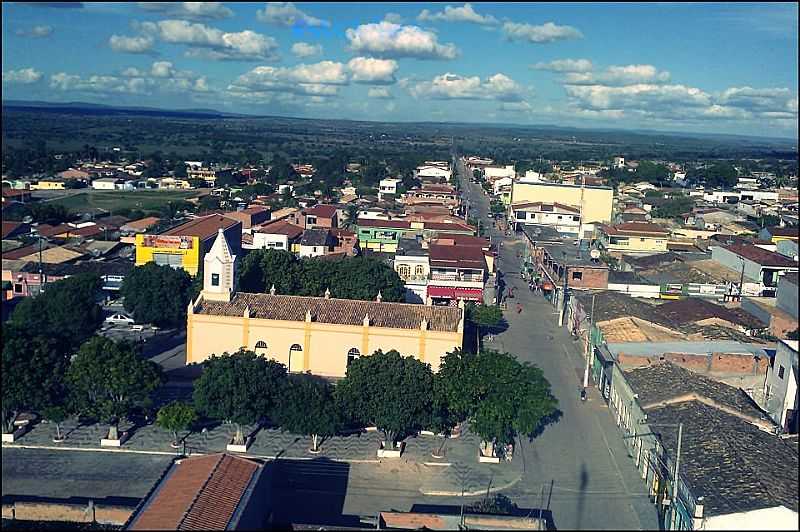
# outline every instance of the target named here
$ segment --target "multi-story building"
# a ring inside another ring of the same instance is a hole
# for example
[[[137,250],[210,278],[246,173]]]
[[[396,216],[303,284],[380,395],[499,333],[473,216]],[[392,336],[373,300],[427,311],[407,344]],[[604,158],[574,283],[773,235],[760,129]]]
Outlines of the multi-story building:
[[[557,203],[527,202],[522,202],[511,205],[511,218],[518,230],[523,225],[545,225],[553,228],[561,233],[578,234],[580,229],[580,210],[576,207]]]
[[[390,195],[394,196],[398,194],[397,185],[403,181],[395,178],[386,178],[379,181],[379,191],[378,196],[379,200],[383,200],[386,195]]]
[[[643,222],[629,222],[612,226],[604,224],[598,226],[601,246],[610,252],[641,253],[666,252],[670,234],[668,230],[656,224]]]
[[[439,165],[424,165],[418,167],[415,171],[415,177],[423,181],[431,181],[438,183],[442,178],[449,182],[452,177],[452,172],[448,165],[446,168]]]
[[[610,223],[612,219],[614,193],[612,188],[603,186],[586,186],[539,182],[523,182],[517,181],[513,183],[510,201],[510,205],[527,202],[537,202],[566,205],[577,207],[581,213],[582,225],[582,233],[599,223]]]
[[[798,410],[798,361],[798,340],[781,340],[777,347],[775,356],[771,359],[764,383],[764,398],[761,405],[775,423],[779,425],[783,431],[797,435],[800,422],[800,414]]]
[[[484,302],[484,290],[488,269],[484,255],[484,251],[478,247],[463,247],[451,245],[430,244],[428,249],[430,268],[430,278],[427,288],[427,296],[426,303],[436,305],[451,305],[460,300]]]
[[[252,231],[252,243],[243,247],[250,249],[276,249],[280,250],[293,251],[303,233],[303,228],[288,222],[284,220],[280,220],[260,227]]]
[[[429,184],[423,184],[421,187],[413,189],[403,194],[402,199],[403,203],[408,206],[424,204],[439,204],[445,206],[452,211],[458,209],[461,203],[460,197],[455,188],[449,185]]]
[[[137,234],[135,242],[136,246],[136,265],[140,266],[149,262],[183,269],[193,276],[197,275],[202,259],[211,248],[218,232],[223,231],[227,240],[237,254],[240,254],[242,238],[242,223],[238,221],[219,214],[213,214],[192,220],[159,234]]]
[[[457,223],[416,222],[399,220],[371,220],[358,218],[358,239],[364,249],[368,249],[379,252],[387,252],[392,253],[396,252],[398,242],[402,237],[420,234],[427,239],[436,234],[456,234],[475,235],[475,229],[468,225]]]

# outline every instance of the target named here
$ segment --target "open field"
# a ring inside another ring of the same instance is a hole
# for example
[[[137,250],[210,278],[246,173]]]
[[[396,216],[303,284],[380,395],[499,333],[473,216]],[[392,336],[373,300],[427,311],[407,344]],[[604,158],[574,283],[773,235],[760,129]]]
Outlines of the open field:
[[[198,195],[199,190],[185,191],[158,190],[138,191],[101,191],[89,190],[84,192],[60,199],[54,200],[48,203],[62,205],[71,210],[78,211],[94,208],[98,208],[113,211],[125,208],[146,210],[157,210],[171,201],[184,200]]]

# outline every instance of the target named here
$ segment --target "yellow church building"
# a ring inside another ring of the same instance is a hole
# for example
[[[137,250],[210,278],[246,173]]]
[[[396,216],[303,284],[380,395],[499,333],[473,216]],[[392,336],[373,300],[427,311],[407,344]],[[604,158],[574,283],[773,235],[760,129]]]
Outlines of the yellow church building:
[[[327,377],[344,377],[349,363],[357,357],[370,354],[379,349],[386,351],[395,349],[405,356],[412,356],[431,365],[433,371],[438,371],[441,357],[455,348],[463,348],[464,308],[460,307],[447,307],[381,302],[379,293],[376,302],[330,298],[327,291],[325,297],[304,297],[275,294],[274,287],[268,294],[238,292],[234,286],[237,261],[229,246],[224,233],[220,231],[211,249],[204,258],[204,287],[197,300],[189,303],[187,319],[186,364],[204,361],[213,354],[232,353],[242,347],[285,364],[290,372],[306,372]]]

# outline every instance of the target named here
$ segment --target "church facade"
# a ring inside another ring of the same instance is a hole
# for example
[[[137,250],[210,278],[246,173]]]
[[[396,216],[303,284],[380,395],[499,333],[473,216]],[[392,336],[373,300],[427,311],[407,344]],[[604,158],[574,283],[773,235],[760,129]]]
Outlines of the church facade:
[[[344,377],[348,364],[358,356],[368,355],[379,349],[386,351],[395,349],[405,356],[412,356],[430,365],[434,371],[438,371],[441,357],[455,348],[463,348],[464,307],[446,307],[380,302],[380,294],[375,302],[331,298],[326,291],[326,297],[310,297],[279,295],[273,290],[266,294],[237,292],[235,285],[237,258],[231,252],[224,234],[220,232],[204,260],[204,288],[197,300],[189,303],[187,319],[186,363],[201,362],[212,355],[235,351],[242,347],[285,364],[290,372],[306,372],[327,377]]]

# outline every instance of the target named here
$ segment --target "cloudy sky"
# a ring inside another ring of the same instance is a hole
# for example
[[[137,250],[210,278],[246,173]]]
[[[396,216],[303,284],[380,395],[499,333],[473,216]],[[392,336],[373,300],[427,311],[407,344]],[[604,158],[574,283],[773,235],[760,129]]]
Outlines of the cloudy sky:
[[[2,5],[2,86],[4,99],[75,101],[170,108],[207,108],[251,114],[389,121],[448,121],[651,129],[793,137],[797,135],[798,101],[798,4],[712,4],[690,3],[640,4],[460,4],[212,3],[16,3]]]

